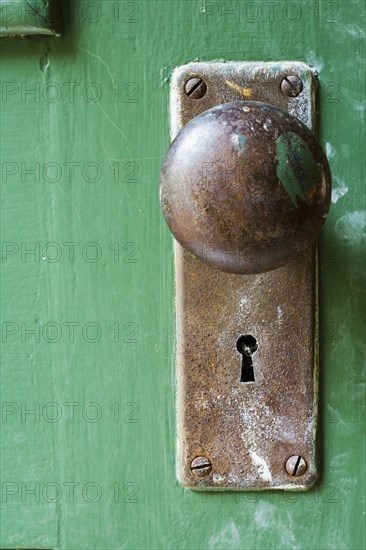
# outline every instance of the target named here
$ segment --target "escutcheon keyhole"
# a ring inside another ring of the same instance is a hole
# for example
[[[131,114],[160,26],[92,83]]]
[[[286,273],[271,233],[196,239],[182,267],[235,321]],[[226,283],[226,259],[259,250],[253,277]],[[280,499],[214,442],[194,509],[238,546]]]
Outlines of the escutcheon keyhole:
[[[238,338],[236,345],[238,351],[242,356],[241,382],[253,382],[255,381],[253,361],[252,357],[257,350],[258,346],[256,339],[251,335],[243,335]]]

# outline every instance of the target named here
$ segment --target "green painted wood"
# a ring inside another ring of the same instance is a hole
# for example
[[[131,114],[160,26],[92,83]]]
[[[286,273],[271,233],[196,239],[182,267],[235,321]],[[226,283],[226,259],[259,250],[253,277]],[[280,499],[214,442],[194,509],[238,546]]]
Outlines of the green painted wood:
[[[2,495],[1,548],[243,549],[359,549],[365,547],[365,210],[365,166],[362,128],[365,89],[362,77],[365,54],[364,29],[365,5],[363,1],[286,2],[162,1],[104,2],[64,3],[65,35],[57,40],[38,37],[2,40],[1,150],[2,234],[2,444],[1,463]],[[159,168],[169,142],[168,109],[169,76],[173,67],[198,58],[206,60],[301,60],[318,68],[321,87],[321,140],[333,165],[334,203],[321,240],[321,361],[322,479],[317,488],[307,493],[199,494],[178,486],[175,480],[174,335],[172,240],[160,212],[158,197]]]
[[[31,35],[56,35],[60,30],[61,25],[60,18],[60,11],[56,0],[1,0],[0,5],[0,36]]]

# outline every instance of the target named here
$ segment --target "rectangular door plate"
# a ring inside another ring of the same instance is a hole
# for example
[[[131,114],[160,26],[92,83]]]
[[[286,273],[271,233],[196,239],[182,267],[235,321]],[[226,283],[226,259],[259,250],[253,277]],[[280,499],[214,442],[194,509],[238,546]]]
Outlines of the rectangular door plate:
[[[233,275],[214,269],[175,243],[177,354],[177,472],[179,481],[185,486],[195,489],[265,490],[270,489],[307,489],[313,484],[317,476],[315,439],[317,420],[317,388],[318,382],[317,263],[315,246],[301,254],[282,268],[258,275]],[[316,132],[316,80],[313,71],[302,63],[236,63],[193,63],[177,68],[173,73],[171,87],[171,135],[172,139],[189,120],[213,106],[236,100],[262,101],[286,110]],[[253,358],[254,382],[241,382],[242,358],[235,344],[241,335],[250,335],[256,339],[258,349]],[[202,77],[207,85],[207,94],[197,101],[184,93],[184,84],[190,77]],[[302,79],[303,89],[298,97],[287,97],[282,94],[280,84],[286,75],[296,75]]]

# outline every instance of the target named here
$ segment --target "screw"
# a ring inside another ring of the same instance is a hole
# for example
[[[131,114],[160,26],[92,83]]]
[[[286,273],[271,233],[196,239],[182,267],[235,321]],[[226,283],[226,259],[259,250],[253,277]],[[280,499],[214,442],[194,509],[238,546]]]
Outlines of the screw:
[[[195,99],[200,99],[206,94],[207,88],[205,81],[198,77],[194,77],[190,79],[185,83],[185,92],[188,97]]]
[[[288,474],[295,477],[299,477],[303,475],[307,470],[307,465],[306,461],[302,456],[298,455],[295,455],[288,458],[285,467]]]
[[[209,475],[212,469],[212,465],[210,460],[205,457],[200,456],[193,459],[190,466],[192,473],[195,477],[203,478]]]
[[[289,75],[282,80],[281,85],[281,90],[283,94],[284,95],[288,97],[294,97],[298,96],[301,92],[303,88],[303,84],[300,78],[296,76],[292,75]]]

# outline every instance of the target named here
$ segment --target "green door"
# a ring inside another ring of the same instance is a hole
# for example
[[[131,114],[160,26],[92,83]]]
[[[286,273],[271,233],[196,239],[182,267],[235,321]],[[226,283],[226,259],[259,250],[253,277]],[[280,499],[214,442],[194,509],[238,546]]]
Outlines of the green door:
[[[363,0],[309,1],[187,0],[83,1],[63,1],[57,23],[61,36],[20,36],[30,9],[16,12],[22,2],[2,2],[6,16],[20,18],[14,37],[1,38],[1,226],[2,258],[1,484],[2,491],[1,548],[111,549],[365,549],[365,313],[366,309],[364,104],[365,6]],[[331,211],[321,237],[320,244],[321,481],[309,492],[198,493],[178,486],[175,476],[175,419],[174,282],[172,239],[159,209],[159,170],[169,142],[168,113],[169,80],[173,67],[196,60],[302,61],[316,68],[320,83],[320,138],[332,166],[334,188]],[[48,14],[43,2],[30,2],[45,22]]]

